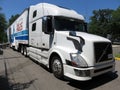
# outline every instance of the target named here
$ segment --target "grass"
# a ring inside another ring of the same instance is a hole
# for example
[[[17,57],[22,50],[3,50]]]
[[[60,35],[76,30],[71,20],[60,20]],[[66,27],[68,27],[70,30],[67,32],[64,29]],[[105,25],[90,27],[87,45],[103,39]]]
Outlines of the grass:
[[[120,60],[120,54],[116,54],[115,56],[115,60]]]
[[[120,58],[120,54],[116,54],[115,57]]]

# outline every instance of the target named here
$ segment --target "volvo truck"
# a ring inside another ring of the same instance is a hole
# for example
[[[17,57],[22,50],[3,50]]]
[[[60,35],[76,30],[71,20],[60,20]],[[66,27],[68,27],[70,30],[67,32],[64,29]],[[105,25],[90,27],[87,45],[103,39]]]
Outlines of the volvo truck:
[[[34,60],[48,67],[50,71],[54,74],[55,77],[59,78],[68,77],[72,79],[77,80],[84,81],[89,80],[96,76],[107,73],[108,72],[113,72],[115,69],[115,62],[112,51],[112,45],[110,41],[110,40],[100,36],[94,35],[87,33],[87,25],[83,16],[75,11],[74,10],[55,5],[46,3],[38,3],[40,4],[30,6],[29,8],[25,9],[21,15],[9,26],[7,31],[8,33],[8,37],[10,42],[10,46],[16,50],[17,50],[23,54],[23,55],[28,56]]]

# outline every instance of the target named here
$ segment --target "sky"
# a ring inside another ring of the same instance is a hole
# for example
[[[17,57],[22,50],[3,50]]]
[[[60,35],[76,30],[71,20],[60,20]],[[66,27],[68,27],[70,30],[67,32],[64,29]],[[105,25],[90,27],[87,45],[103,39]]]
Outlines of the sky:
[[[106,9],[112,9],[116,10],[120,5],[120,0],[0,0],[0,7],[2,7],[2,11],[0,12],[4,13],[8,21],[12,15],[21,14],[24,10],[25,9],[29,7],[31,5],[33,5],[43,2],[49,3],[61,6],[72,9],[76,11],[80,14],[82,14],[85,18],[87,23],[88,22],[90,21],[90,17],[94,14],[92,14],[93,10]]]

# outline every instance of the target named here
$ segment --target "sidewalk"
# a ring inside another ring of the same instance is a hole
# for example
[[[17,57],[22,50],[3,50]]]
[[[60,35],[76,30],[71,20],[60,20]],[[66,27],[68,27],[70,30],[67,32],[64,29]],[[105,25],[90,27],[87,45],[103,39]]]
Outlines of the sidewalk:
[[[113,49],[113,55],[116,56],[116,55],[120,54],[120,45],[112,45]],[[115,58],[115,60],[120,60],[120,58],[116,57]]]

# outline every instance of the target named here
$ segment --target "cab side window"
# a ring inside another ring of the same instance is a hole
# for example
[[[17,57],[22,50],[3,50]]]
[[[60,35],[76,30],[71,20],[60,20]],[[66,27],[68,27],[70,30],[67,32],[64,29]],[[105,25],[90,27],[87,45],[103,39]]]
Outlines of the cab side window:
[[[32,31],[35,31],[36,29],[36,23],[33,23],[32,26]]]
[[[33,17],[34,19],[37,15],[37,11],[36,9],[33,13]]]

